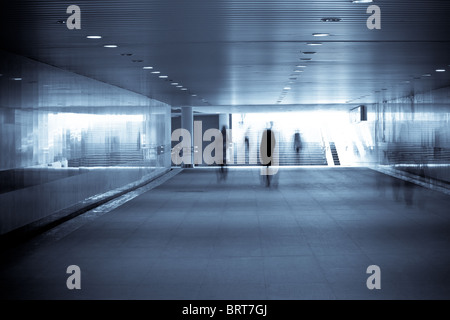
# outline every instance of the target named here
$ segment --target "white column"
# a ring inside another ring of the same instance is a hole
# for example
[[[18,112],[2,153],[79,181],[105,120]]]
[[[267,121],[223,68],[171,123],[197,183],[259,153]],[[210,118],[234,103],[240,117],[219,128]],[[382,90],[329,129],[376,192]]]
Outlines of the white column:
[[[182,107],[181,110],[181,128],[186,129],[190,134],[191,140],[190,144],[191,152],[191,159],[190,164],[185,164],[182,166],[187,167],[193,167],[193,154],[194,156],[193,147],[193,137],[194,133],[193,128],[193,112],[192,107]]]

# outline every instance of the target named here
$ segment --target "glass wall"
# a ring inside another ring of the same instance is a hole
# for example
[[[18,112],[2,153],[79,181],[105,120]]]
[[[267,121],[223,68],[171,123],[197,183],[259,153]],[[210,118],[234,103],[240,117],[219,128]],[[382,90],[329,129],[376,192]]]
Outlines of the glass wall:
[[[379,164],[390,166],[427,178],[431,178],[446,183],[450,182],[450,109],[449,88],[444,88],[426,93],[380,104],[373,106],[377,116],[376,125],[374,129],[378,150]]]
[[[0,235],[78,205],[87,200],[109,191],[142,183],[170,169],[170,106],[135,93],[5,52],[0,52],[0,199],[2,209],[0,215]]]

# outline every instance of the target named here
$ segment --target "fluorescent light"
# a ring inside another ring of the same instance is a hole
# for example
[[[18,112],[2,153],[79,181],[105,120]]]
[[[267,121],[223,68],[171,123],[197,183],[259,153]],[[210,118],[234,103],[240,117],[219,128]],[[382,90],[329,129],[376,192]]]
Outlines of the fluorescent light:
[[[11,80],[16,81],[20,81],[23,79],[19,77],[13,77],[15,78],[11,78]]]
[[[316,37],[325,37],[331,35],[328,33],[313,33],[312,35]]]
[[[108,44],[110,45],[104,45],[105,48],[116,48],[119,46],[112,44]]]
[[[436,69],[436,72],[446,72],[446,70],[444,69]]]
[[[182,88],[184,86],[179,85],[175,87],[179,88]]]
[[[181,90],[186,91],[188,89],[186,88],[181,88]]]
[[[144,69],[149,70],[154,68],[150,66],[146,66],[142,68]]]
[[[158,77],[160,78],[167,78],[169,77],[165,75],[161,75],[161,76]]]
[[[338,22],[342,20],[341,18],[335,17],[325,17],[327,18],[322,18],[321,21],[324,22]]]
[[[152,71],[154,72],[150,72],[153,74],[160,74],[160,71]]]
[[[421,76],[426,77],[431,77],[431,74],[424,74]]]
[[[298,65],[295,67],[300,68],[305,68],[308,66],[302,65]]]
[[[291,90],[291,87],[284,87],[283,90]]]
[[[175,86],[179,84],[175,82],[174,82],[172,83],[171,84],[171,85],[175,85]]]
[[[352,3],[371,3],[374,1],[372,0],[353,0]]]
[[[86,38],[91,39],[101,39],[102,37],[103,36],[96,35],[92,35],[90,36],[86,36]]]
[[[196,94],[192,94],[192,97],[196,97],[197,95]]]
[[[311,43],[307,43],[307,45],[312,46],[318,46],[322,45],[322,43],[316,42],[309,42]]]
[[[301,73],[299,72],[303,72],[303,70],[295,70],[294,72]]]

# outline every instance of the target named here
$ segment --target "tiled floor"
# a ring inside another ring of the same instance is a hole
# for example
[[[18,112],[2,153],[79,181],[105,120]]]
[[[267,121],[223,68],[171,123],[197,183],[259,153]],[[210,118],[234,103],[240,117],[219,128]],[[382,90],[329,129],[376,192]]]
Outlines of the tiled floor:
[[[139,196],[112,211],[89,221],[58,240],[33,242],[2,254],[0,295],[2,299],[276,299],[450,299],[450,196],[420,187],[400,184],[399,193],[393,192],[394,178],[363,168],[296,168],[280,170],[276,185],[268,188],[262,185],[258,169],[230,169],[226,181],[218,181],[214,169],[193,169],[184,171],[158,187]],[[381,270],[381,290],[368,290],[366,268],[377,264]],[[81,290],[67,290],[68,265],[78,265],[81,269]],[[405,197],[411,200],[410,204],[404,201]]]

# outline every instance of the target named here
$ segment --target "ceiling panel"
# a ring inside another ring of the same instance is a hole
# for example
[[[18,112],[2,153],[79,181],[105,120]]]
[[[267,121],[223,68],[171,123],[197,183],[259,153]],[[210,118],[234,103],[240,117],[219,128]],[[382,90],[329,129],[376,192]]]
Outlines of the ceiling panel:
[[[62,22],[67,19],[66,9],[71,2],[65,1],[8,0],[0,3],[1,29],[0,48],[151,97],[175,106],[190,105],[211,105],[215,106],[248,105],[370,103],[450,85],[450,72],[436,73],[437,68],[450,68],[450,18],[450,1],[381,0],[372,2],[381,8],[381,30],[369,30],[366,26],[368,4],[354,4],[346,0],[236,1],[226,0],[148,0],[76,1],[81,9],[81,30],[69,30]],[[102,40],[86,39],[86,35],[102,35]],[[339,18],[340,22],[323,22],[321,18]],[[330,33],[328,37],[314,37],[312,33]],[[119,48],[104,48],[103,44],[117,44]],[[188,90],[177,89],[171,82],[176,82]],[[308,46],[313,41],[320,41],[322,46]],[[142,66],[153,66],[153,70],[143,70]],[[160,79],[158,75],[167,75],[168,79]],[[310,57],[310,61],[299,60]],[[151,74],[156,70],[162,73]]]

